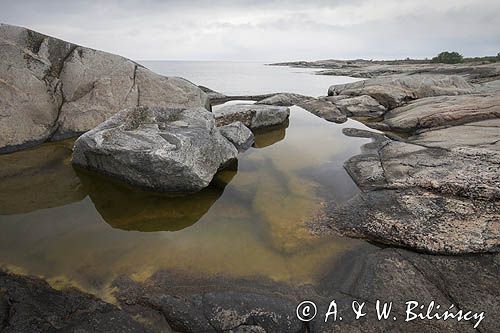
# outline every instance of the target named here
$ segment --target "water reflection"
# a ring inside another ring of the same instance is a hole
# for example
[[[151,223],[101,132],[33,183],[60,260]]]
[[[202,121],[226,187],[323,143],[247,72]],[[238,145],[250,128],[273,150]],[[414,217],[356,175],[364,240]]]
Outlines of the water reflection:
[[[70,144],[47,144],[30,151],[3,156],[2,173],[10,186],[3,184],[0,224],[0,264],[26,273],[44,276],[52,284],[70,284],[101,296],[114,278],[124,275],[141,281],[161,269],[181,271],[190,276],[262,277],[293,283],[313,283],[322,266],[333,263],[339,255],[365,242],[342,237],[315,238],[307,228],[307,222],[321,212],[323,200],[339,198],[346,200],[355,194],[355,186],[342,168],[343,161],[360,152],[360,146],[369,140],[362,138],[349,138],[341,133],[343,127],[364,127],[352,121],[339,125],[328,122],[294,106],[291,110],[290,123],[284,126],[256,133],[256,146],[238,156],[238,165],[217,174],[210,187],[194,195],[175,197],[145,192],[101,176],[73,170],[70,164]]]
[[[289,125],[288,119],[284,124],[274,127],[270,128],[258,129],[254,130],[255,138],[254,147],[259,148],[263,148],[271,145],[283,140],[286,134],[286,130]]]
[[[218,173],[212,182],[210,186],[197,193],[184,196],[155,193],[141,190],[104,176],[77,168],[77,173],[85,189],[99,213],[106,222],[114,228],[125,230],[131,230],[144,232],[165,231],[177,231],[188,227],[197,222],[204,215],[223,193],[225,187],[231,180],[237,172],[237,161],[227,169]]]

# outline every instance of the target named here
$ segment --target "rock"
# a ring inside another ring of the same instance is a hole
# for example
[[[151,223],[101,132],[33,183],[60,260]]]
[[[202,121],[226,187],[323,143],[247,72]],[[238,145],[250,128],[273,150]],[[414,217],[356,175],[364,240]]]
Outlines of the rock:
[[[73,154],[73,163],[78,166],[120,179],[132,185],[163,192],[196,192],[207,186],[219,168],[237,156],[237,149],[219,133],[212,114],[204,108],[179,109],[138,107],[123,110],[95,128],[81,136],[75,143]]]
[[[328,95],[345,95],[358,96],[367,95],[372,97],[388,109],[392,109],[413,100],[420,98],[447,95],[456,95],[469,94],[474,92],[474,87],[465,81],[462,77],[456,76],[432,75],[401,75],[390,77],[383,77],[362,81],[340,85],[331,86],[328,91]]]
[[[339,123],[343,123],[343,122],[347,121],[347,116],[340,111],[334,104],[328,101],[316,99],[308,99],[300,101],[297,105],[302,108],[310,112],[315,115],[328,121]]]
[[[288,286],[269,281],[233,279],[222,276],[213,277],[209,276],[199,277],[187,276],[178,272],[164,271],[157,272],[143,282],[136,282],[126,278],[116,280],[113,284],[117,300],[124,310],[135,316],[158,310],[175,332],[230,332],[242,328],[252,328],[252,332],[287,332],[294,333],[303,332],[303,324],[295,317],[295,307],[297,302],[292,291]]]
[[[241,122],[237,121],[230,124],[222,126],[219,129],[221,134],[233,144],[240,152],[246,150],[251,147],[254,142],[254,134]]]
[[[379,117],[385,114],[387,108],[377,102],[378,101],[371,97],[367,95],[363,95],[357,97],[347,98],[343,98],[336,101],[334,103],[342,112],[348,116],[361,117]]]
[[[55,290],[42,280],[32,277],[25,277],[0,271],[0,320],[0,329],[10,332],[45,332],[49,331],[70,332],[151,332],[134,318],[114,305],[105,302],[75,289],[63,290]]]
[[[238,104],[234,105],[227,105],[213,111],[217,125],[217,126],[221,126],[233,123],[234,121],[239,121],[249,128],[253,129],[274,126],[282,124],[288,119],[290,112],[289,108],[285,107],[251,104]]]
[[[382,248],[360,255],[356,252],[341,258],[316,287],[317,293],[307,297],[318,305],[318,313],[325,314],[331,300],[335,299],[344,320],[333,321],[331,317],[325,324],[324,315],[315,318],[309,323],[311,332],[477,332],[495,332],[499,330],[500,325],[496,317],[487,314],[500,312],[499,291],[497,277],[500,272],[497,255],[449,256],[442,256],[422,254],[395,248]],[[406,315],[406,302],[412,300],[424,306],[421,312],[424,316],[430,302],[434,300],[434,308],[432,312],[441,314],[453,304],[452,313],[471,311],[478,314],[484,311],[484,317],[480,322],[478,318],[468,321],[454,319],[442,320],[433,319],[405,321]],[[391,315],[387,320],[379,320],[376,315],[375,307],[378,299],[382,304],[392,302]],[[366,316],[356,320],[352,312],[351,305],[352,300],[365,303]],[[477,330],[472,327],[478,322]]]
[[[498,151],[470,146],[459,146],[448,149],[436,148],[429,148],[411,143],[394,141],[380,134],[374,133],[366,136],[373,137],[375,141],[364,146],[363,154],[353,157],[346,162],[345,168],[363,192],[346,204],[338,206],[332,203],[327,209],[327,217],[323,224],[346,235],[370,239],[378,242],[407,247],[426,252],[449,254],[488,252],[500,251],[500,230],[496,217],[500,212],[500,172]],[[359,136],[364,132],[356,131],[352,133],[344,131],[344,133]]]
[[[413,143],[428,147],[439,147],[447,149],[463,146],[471,146],[493,150],[500,151],[500,119],[495,119],[469,123],[459,126],[454,126],[446,128],[433,130],[421,133],[415,136],[409,138]]]
[[[453,96],[446,96],[423,98],[413,102],[405,106],[394,109],[387,112],[384,122],[393,130],[408,132],[414,132],[418,130],[430,129],[442,126],[448,126],[459,125],[480,120],[491,119],[500,117],[500,94],[494,95],[475,95]]]
[[[279,93],[267,98],[261,100],[256,103],[257,104],[273,105],[280,106],[291,106],[296,105],[301,101],[305,99],[311,99],[311,97],[306,96],[298,94],[290,93]]]
[[[96,126],[123,108],[138,106],[192,107],[202,106],[209,107],[207,95],[200,89],[185,79],[163,77],[152,72],[130,60],[112,54],[83,47],[41,34],[28,29],[2,24],[0,28],[0,116],[3,120],[0,124],[0,153],[10,152],[39,144],[48,140],[57,140],[78,135]]]

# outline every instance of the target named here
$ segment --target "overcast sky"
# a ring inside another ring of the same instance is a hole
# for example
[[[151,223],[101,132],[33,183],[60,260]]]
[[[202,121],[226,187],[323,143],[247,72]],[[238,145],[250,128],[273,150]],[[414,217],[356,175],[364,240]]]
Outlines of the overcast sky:
[[[443,50],[456,50],[467,56],[495,54],[500,51],[500,0],[437,0],[327,1],[235,0],[191,1],[186,0],[108,1],[77,0],[55,1],[0,0],[0,22],[24,26],[57,37],[83,45],[123,55],[136,60],[247,60],[264,61],[366,58],[371,59],[387,59],[413,57],[430,57]]]

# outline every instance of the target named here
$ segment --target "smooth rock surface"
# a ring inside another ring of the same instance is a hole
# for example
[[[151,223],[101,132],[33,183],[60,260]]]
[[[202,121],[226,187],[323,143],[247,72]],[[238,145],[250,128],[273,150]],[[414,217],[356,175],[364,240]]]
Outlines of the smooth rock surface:
[[[343,113],[332,103],[328,101],[324,100],[317,99],[311,98],[313,99],[307,99],[300,101],[297,105],[302,108],[308,111],[317,116],[329,121],[338,123],[342,123],[347,121],[347,116]]]
[[[411,132],[443,126],[452,126],[489,119],[500,118],[500,93],[496,94],[486,95],[443,96],[424,98],[417,100],[406,105],[392,110],[386,113],[384,121],[391,129],[406,132]]]
[[[230,160],[236,158],[237,150],[228,140],[223,137],[215,126],[213,115],[204,108],[179,109],[138,107],[123,110],[92,130],[79,137],[75,143],[72,162],[76,165],[118,178],[132,185],[163,192],[196,192],[209,185],[216,172]]]
[[[237,121],[227,125],[221,126],[219,129],[221,134],[233,144],[240,152],[246,150],[251,147],[254,142],[254,134],[241,122]]]
[[[280,106],[291,106],[296,105],[301,101],[305,99],[311,99],[311,97],[306,96],[298,94],[290,93],[279,93],[261,100],[256,103],[257,104],[273,105]]]
[[[337,100],[333,102],[342,112],[348,116],[361,117],[380,117],[385,113],[387,109],[376,100],[368,95],[363,95],[358,97],[346,98],[342,98]]]
[[[372,97],[377,100],[380,104],[390,109],[400,106],[408,102],[419,98],[446,95],[456,95],[469,94],[474,92],[474,87],[461,77],[457,76],[433,75],[402,75],[390,77],[383,77],[361,81],[340,85],[331,86],[328,90],[328,95],[332,96],[341,94],[344,95],[358,96],[367,95]]]
[[[220,126],[230,124],[236,121],[239,121],[247,127],[251,129],[261,128],[279,125],[283,124],[288,118],[290,113],[290,109],[286,107],[252,104],[238,104],[234,105],[227,105],[213,111],[217,125]]]
[[[120,110],[127,107],[142,106],[195,107],[199,106],[208,107],[208,96],[195,85],[184,79],[163,77],[154,73],[126,58],[76,45],[24,28],[0,24],[0,119],[0,153],[18,150],[50,140],[57,140],[78,135],[96,126]]]

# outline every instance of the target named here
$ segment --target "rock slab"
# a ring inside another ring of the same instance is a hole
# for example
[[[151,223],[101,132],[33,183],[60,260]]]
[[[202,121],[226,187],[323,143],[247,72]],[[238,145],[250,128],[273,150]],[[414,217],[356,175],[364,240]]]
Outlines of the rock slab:
[[[241,122],[237,121],[237,122],[222,126],[219,129],[221,134],[227,139],[241,152],[246,150],[251,147],[254,142],[254,134]]]
[[[234,122],[239,121],[249,128],[252,129],[268,127],[279,125],[284,123],[288,118],[290,114],[290,109],[286,107],[254,104],[237,104],[235,105],[228,105],[214,111],[217,126],[223,126]]]

